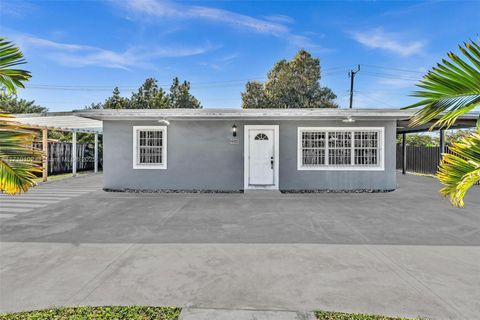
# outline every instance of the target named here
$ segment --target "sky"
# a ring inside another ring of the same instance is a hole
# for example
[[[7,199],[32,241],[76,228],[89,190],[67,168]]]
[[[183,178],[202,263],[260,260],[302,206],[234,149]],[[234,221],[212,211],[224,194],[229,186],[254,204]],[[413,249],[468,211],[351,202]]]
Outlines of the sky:
[[[22,50],[28,62],[22,67],[32,72],[32,79],[17,93],[20,98],[32,100],[52,111],[69,111],[102,101],[108,97],[115,86],[119,87],[123,96],[129,96],[149,77],[157,78],[159,85],[168,90],[174,76],[191,82],[191,91],[201,102],[205,108],[241,108],[241,91],[248,80],[263,80],[276,61],[283,59],[291,59],[299,49],[305,49],[321,60],[321,85],[329,87],[336,93],[338,105],[343,108],[348,107],[350,82],[348,72],[360,65],[360,70],[355,77],[354,108],[399,108],[417,101],[409,95],[422,75],[451,51],[458,52],[458,44],[471,39],[478,39],[480,30],[480,1],[276,1],[173,1],[151,0],[85,1],[32,1],[0,0],[0,36],[15,42]]]

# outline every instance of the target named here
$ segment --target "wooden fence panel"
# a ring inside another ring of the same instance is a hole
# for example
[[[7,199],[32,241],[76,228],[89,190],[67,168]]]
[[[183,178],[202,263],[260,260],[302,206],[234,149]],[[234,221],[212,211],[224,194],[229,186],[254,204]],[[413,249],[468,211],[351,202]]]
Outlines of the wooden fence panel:
[[[406,168],[407,171],[411,172],[427,174],[435,174],[437,170],[440,163],[440,147],[413,146],[408,146],[407,144],[406,151],[407,155]],[[397,143],[396,152],[396,164],[397,169],[402,169],[402,145]],[[446,152],[449,152],[447,147]]]
[[[48,144],[48,171],[49,175],[54,174],[67,173],[72,171],[72,144],[67,142],[56,142]],[[86,171],[94,169],[94,152],[93,148],[89,148],[87,144],[77,144],[77,171]],[[34,148],[42,149],[42,142],[35,142],[33,145]],[[99,149],[99,169],[102,169],[102,155]]]

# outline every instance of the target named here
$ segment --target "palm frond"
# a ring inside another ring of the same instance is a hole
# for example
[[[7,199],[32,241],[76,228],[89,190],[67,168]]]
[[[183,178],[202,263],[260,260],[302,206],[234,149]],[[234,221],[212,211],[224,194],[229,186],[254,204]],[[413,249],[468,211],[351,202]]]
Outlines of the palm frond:
[[[456,120],[460,116],[472,110],[476,107],[480,105],[480,45],[473,41],[459,46],[460,50],[465,57],[465,61],[453,52],[448,53],[449,60],[444,59],[435,67],[424,76],[417,85],[421,90],[413,92],[412,96],[421,98],[422,100],[416,103],[406,107],[404,109],[419,107],[424,107],[413,115],[410,121],[410,126],[417,126],[428,122],[439,116],[441,117],[432,125],[431,129],[437,126],[444,128],[450,127]]]
[[[16,93],[16,87],[24,88],[23,81],[28,81],[31,76],[30,72],[24,70],[18,69],[12,69],[12,67],[26,63],[22,52],[14,45],[10,42],[5,40],[4,38],[0,38],[0,85],[4,86],[9,94]]]
[[[5,192],[8,194],[15,194],[27,191],[29,187],[35,185],[36,173],[42,171],[41,161],[43,153],[39,150],[33,149],[32,144],[36,136],[35,132],[24,128],[13,121],[10,116],[0,114],[0,192]]]
[[[468,189],[480,180],[480,129],[476,132],[464,137],[450,147],[452,154],[447,153],[443,155],[442,160],[437,173],[437,177],[444,186],[440,191],[442,195],[449,196],[452,204],[459,207],[463,207],[464,203],[463,199]]]

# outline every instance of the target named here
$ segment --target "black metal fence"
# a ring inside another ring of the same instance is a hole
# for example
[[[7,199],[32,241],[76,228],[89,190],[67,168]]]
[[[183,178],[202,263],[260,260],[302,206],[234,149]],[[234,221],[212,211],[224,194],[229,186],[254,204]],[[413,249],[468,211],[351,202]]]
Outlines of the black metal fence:
[[[407,145],[406,150],[406,171],[418,173],[429,174],[435,174],[437,170],[440,163],[441,156],[440,155],[440,147],[412,146]],[[402,145],[397,143],[396,150],[396,159],[397,169],[402,169],[403,160],[402,153]],[[445,152],[449,152],[447,146]]]
[[[55,142],[48,144],[48,175],[55,174],[67,173],[72,171],[72,144],[67,142]],[[89,146],[89,144],[77,144],[77,171],[85,171],[94,170],[94,148]],[[99,149],[99,156],[98,167],[100,171],[102,167],[102,155]],[[42,142],[35,142],[33,145],[34,148],[42,149]]]

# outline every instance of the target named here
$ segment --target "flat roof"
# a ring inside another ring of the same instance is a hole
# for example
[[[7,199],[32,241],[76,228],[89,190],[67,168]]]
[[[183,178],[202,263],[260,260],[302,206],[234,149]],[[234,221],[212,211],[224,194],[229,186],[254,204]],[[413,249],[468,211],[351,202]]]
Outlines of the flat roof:
[[[386,119],[397,120],[397,133],[427,132],[436,120],[433,120],[422,126],[408,127],[408,120],[418,109],[401,110],[397,109],[335,109],[319,108],[317,109],[121,109],[78,110],[71,112],[50,112],[30,114],[15,114],[15,121],[33,128],[46,128],[55,130],[99,133],[103,132],[102,120],[159,120],[163,119],[174,120],[237,120],[286,120],[290,119],[301,120],[340,120],[350,117],[357,120],[365,120]],[[450,129],[472,128],[476,126],[476,121],[480,116],[480,112],[471,112],[459,117],[454,125]]]
[[[375,118],[380,119],[401,119],[408,118],[416,111],[412,110],[388,109],[332,109],[328,108],[306,109],[300,109],[134,109],[111,109],[81,110],[73,112],[78,116],[98,120],[150,120],[154,119],[185,120],[244,119],[254,120],[256,119],[263,120],[299,119],[308,120],[331,119],[344,119],[348,117],[354,118],[358,120],[367,119],[371,120]]]
[[[11,120],[32,128],[36,128],[41,129],[45,128],[53,130],[66,131],[73,131],[91,133],[103,133],[103,123],[99,120],[78,117],[74,112],[43,112],[45,113],[21,114],[13,114],[14,118],[8,118]]]

